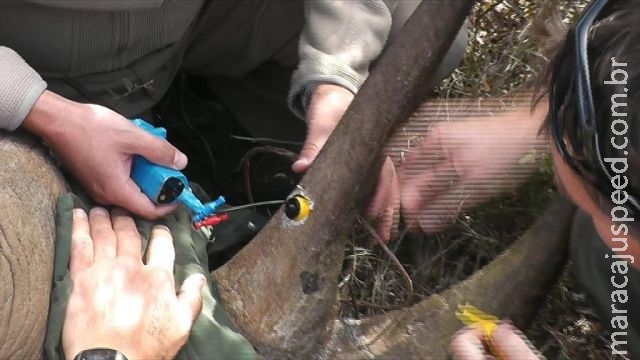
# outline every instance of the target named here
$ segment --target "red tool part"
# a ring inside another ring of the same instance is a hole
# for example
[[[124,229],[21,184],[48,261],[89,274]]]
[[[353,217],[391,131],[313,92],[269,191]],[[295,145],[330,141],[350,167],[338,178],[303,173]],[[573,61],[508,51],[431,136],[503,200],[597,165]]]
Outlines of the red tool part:
[[[229,215],[226,213],[221,213],[221,214],[210,216],[199,222],[194,223],[194,225],[195,229],[199,229],[204,226],[214,226],[220,223],[229,219]]]

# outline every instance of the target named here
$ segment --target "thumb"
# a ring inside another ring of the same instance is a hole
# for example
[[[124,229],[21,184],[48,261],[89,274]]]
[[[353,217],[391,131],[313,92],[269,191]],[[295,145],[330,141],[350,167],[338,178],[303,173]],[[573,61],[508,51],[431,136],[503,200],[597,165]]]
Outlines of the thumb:
[[[114,194],[110,199],[106,199],[105,203],[118,205],[128,210],[137,215],[149,220],[158,218],[166,215],[172,212],[178,205],[156,205],[141,191],[139,186],[130,177],[125,181],[120,183],[120,191]]]
[[[307,171],[311,164],[315,159],[344,114],[354,96],[354,94],[342,86],[328,83],[316,84],[307,113],[308,134],[298,160],[292,166],[292,170],[297,173],[303,173]]]
[[[511,359],[534,360],[542,359],[544,358],[535,348],[522,332],[508,323],[503,323],[494,330],[492,338],[495,351],[500,358]]]
[[[160,165],[178,170],[180,170],[186,167],[188,160],[185,154],[181,152],[167,141],[163,139],[140,130],[139,141],[134,142],[132,145],[132,152],[145,158],[151,162]]]
[[[486,352],[484,343],[482,341],[482,331],[477,328],[473,328],[465,327],[457,332],[450,343],[448,349],[451,358],[455,360],[486,360],[491,358],[489,354]]]
[[[306,172],[310,166],[317,156],[319,152],[324,145],[328,137],[321,139],[313,139],[308,137],[303,146],[302,150],[299,155],[298,159],[293,163],[292,168],[293,171],[300,174]]]
[[[204,275],[200,274],[193,274],[184,280],[179,292],[178,298],[179,308],[182,315],[180,318],[182,329],[188,333],[199,315],[202,309],[203,304],[202,291],[206,282]]]

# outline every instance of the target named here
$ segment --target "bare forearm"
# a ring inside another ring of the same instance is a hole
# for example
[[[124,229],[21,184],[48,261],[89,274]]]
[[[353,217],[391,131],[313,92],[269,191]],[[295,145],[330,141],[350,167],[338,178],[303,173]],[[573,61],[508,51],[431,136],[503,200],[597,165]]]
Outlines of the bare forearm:
[[[71,126],[71,119],[76,118],[79,113],[85,110],[86,105],[74,102],[47,90],[45,90],[38,98],[22,123],[22,128],[42,138],[46,141],[56,138],[65,133],[65,127],[68,132],[68,127]],[[65,118],[70,120],[65,125]]]

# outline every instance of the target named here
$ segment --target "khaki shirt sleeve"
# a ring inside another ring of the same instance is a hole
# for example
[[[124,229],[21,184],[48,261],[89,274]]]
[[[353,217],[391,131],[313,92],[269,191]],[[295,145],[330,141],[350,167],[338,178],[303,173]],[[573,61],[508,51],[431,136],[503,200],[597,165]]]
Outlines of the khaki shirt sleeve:
[[[0,129],[12,131],[20,126],[41,94],[45,91],[47,84],[36,71],[29,66],[17,53],[8,47],[0,46]]]
[[[391,12],[382,0],[349,0],[345,1],[323,0],[306,0],[305,5],[305,26],[301,35],[299,46],[300,61],[297,69],[294,73],[288,99],[290,109],[300,118],[304,118],[307,102],[315,83],[328,82],[342,86],[356,94],[369,74],[369,66],[380,54],[387,40],[392,23]]]

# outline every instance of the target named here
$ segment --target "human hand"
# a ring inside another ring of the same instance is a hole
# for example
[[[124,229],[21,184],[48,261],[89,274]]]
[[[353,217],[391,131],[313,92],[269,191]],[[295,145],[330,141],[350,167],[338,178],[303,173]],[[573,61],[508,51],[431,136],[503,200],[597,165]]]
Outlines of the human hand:
[[[488,359],[521,360],[538,360],[544,358],[521,332],[511,325],[507,323],[501,323],[493,332],[491,337],[492,345],[489,346],[482,329],[466,327],[457,332],[454,336],[449,346],[449,352],[454,360],[484,360]]]
[[[118,205],[136,214],[149,219],[157,218],[167,214],[174,210],[176,206],[159,206],[153,203],[140,189],[130,177],[133,155],[140,155],[154,163],[180,170],[187,165],[187,157],[166,141],[144,131],[122,116],[102,106],[78,103],[68,100],[49,91],[45,91],[27,117],[23,125],[29,131],[43,138],[61,162],[82,185],[96,202],[105,205]]]
[[[317,84],[313,92],[307,113],[308,133],[298,159],[292,166],[292,170],[297,173],[302,173],[306,172],[322,148],[337,125],[354,97],[354,94],[342,86],[328,83]]]
[[[527,120],[529,111],[509,115],[451,123],[440,123],[433,127],[421,143],[408,156],[406,162],[398,171],[401,187],[401,201],[402,211],[409,227],[419,228],[426,233],[438,232],[450,224],[461,211],[468,209],[501,193],[513,189],[526,180],[539,164],[539,159],[546,150],[544,138],[538,135],[539,122]]]
[[[176,296],[173,273],[175,253],[170,232],[165,226],[153,227],[145,265],[141,258],[141,240],[133,219],[120,210],[114,210],[111,215],[103,208],[93,208],[88,217],[82,209],[74,209],[71,244],[70,275],[73,286],[68,303],[63,329],[63,349],[68,360],[81,351],[94,348],[111,348],[121,352],[130,359],[158,359],[173,358],[188,339],[189,332],[202,307],[201,291],[206,281],[202,274],[191,275],[184,281],[180,290]]]
[[[399,220],[400,206],[400,186],[397,173],[394,164],[390,157],[386,157],[381,169],[375,191],[373,197],[365,210],[365,214],[368,219],[377,219],[375,226],[377,233],[382,240],[386,242],[397,235],[397,228]]]
[[[379,185],[367,214],[371,216],[387,216],[379,222],[385,224],[391,223],[389,212],[382,210],[394,208],[393,203],[399,197],[403,215],[409,228],[420,229],[426,233],[434,233],[449,225],[461,211],[468,209],[502,192],[513,189],[525,180],[537,167],[546,150],[546,143],[543,136],[538,135],[538,130],[546,112],[546,107],[542,107],[532,114],[527,109],[490,117],[477,117],[462,121],[436,123],[426,134],[420,144],[411,149],[397,171],[397,175],[391,170],[383,168],[379,180]],[[379,229],[380,235],[387,241],[394,226]],[[399,181],[392,180],[396,175]],[[393,187],[399,185],[399,191]]]

